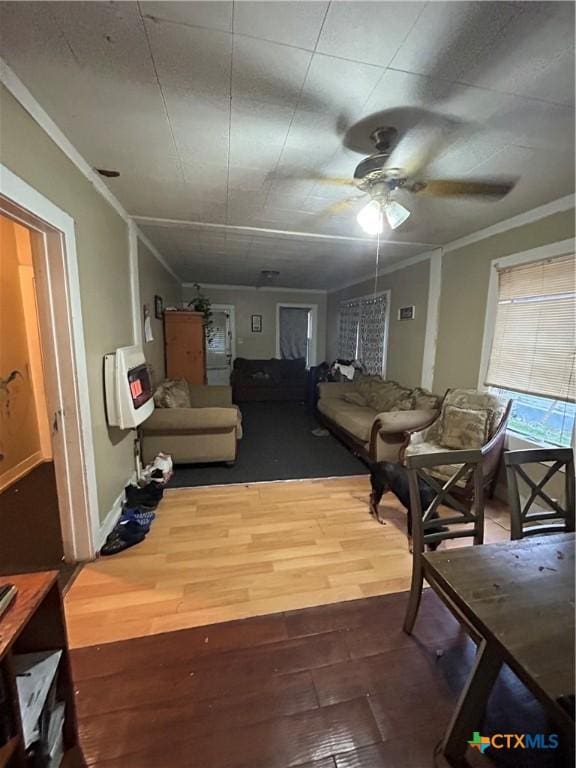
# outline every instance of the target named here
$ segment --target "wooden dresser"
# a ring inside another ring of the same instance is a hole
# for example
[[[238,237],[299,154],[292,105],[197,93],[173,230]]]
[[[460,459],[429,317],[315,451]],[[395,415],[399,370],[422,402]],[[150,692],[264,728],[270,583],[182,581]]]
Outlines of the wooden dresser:
[[[166,363],[166,376],[171,379],[178,378],[184,378],[191,384],[206,384],[206,356],[204,327],[202,313],[183,310],[167,310],[164,314],[164,328]]]

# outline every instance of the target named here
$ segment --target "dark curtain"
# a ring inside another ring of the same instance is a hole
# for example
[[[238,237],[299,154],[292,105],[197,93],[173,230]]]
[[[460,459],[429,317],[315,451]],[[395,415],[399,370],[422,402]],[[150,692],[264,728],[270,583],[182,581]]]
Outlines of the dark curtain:
[[[280,307],[280,355],[281,359],[294,359],[303,358],[307,359],[308,336],[308,315],[310,310],[306,308],[290,307]]]

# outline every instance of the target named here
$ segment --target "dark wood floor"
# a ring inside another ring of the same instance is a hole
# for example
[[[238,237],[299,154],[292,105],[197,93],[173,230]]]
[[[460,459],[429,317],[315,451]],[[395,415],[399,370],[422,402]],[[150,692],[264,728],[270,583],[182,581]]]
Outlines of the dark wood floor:
[[[400,629],[407,593],[385,596],[181,631],[76,650],[72,656],[78,699],[81,735],[88,765],[103,768],[333,768],[431,768],[432,750],[441,737],[473,659],[474,647],[431,591],[426,591],[415,637],[406,637]],[[504,673],[490,702],[486,733],[548,731],[539,706],[510,673]],[[537,768],[566,765],[557,754],[525,751],[505,754],[498,753],[498,765]]]
[[[77,566],[66,564],[63,559],[64,556],[55,473],[53,462],[43,462],[0,494],[0,574],[12,574],[44,570],[58,570],[60,574],[60,582],[63,589],[69,587]]]

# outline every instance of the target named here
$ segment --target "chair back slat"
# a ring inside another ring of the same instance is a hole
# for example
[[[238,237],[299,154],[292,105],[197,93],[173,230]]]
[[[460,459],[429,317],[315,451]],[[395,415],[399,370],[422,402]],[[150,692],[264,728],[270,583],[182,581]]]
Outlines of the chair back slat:
[[[574,455],[571,448],[559,448],[555,449],[535,449],[504,452],[504,459],[507,475],[509,502],[511,517],[511,539],[518,539],[532,535],[541,535],[566,531],[574,531],[575,506]],[[554,498],[545,489],[553,478],[564,472],[564,501]],[[540,480],[536,480],[530,476],[526,470],[526,465],[551,463]],[[530,492],[525,501],[520,494],[519,478],[523,481]],[[545,508],[534,507],[535,502],[544,502]]]

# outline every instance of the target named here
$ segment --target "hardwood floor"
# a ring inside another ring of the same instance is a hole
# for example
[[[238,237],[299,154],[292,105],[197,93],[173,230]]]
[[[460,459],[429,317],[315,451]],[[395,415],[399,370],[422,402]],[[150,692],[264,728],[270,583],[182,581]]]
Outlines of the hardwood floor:
[[[157,511],[157,517],[145,542],[123,553],[91,563],[82,570],[67,595],[65,603],[71,647],[86,646],[244,618],[402,591],[409,588],[411,563],[405,532],[405,513],[393,495],[384,497],[381,507],[386,509],[387,524],[381,526],[368,515],[369,478],[356,477],[172,490],[167,492]],[[501,507],[487,510],[486,541],[508,540],[507,517]]]
[[[406,593],[366,599],[168,633],[74,650],[72,656],[81,741],[89,768],[366,768],[431,768],[433,750],[443,734],[474,658],[475,648],[431,590],[426,590],[413,637],[406,636],[401,629],[406,603]],[[542,710],[514,676],[505,669],[491,698],[485,733],[549,733]],[[490,750],[497,765],[513,768],[558,768],[569,764],[564,756],[552,750]]]

